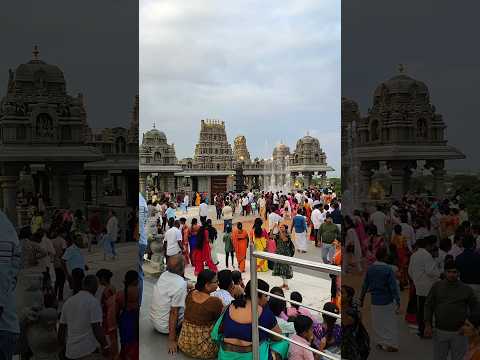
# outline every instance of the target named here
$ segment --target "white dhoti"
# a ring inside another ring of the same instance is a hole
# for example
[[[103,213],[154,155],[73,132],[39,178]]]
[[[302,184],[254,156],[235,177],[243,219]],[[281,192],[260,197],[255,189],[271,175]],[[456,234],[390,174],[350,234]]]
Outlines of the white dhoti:
[[[371,305],[371,309],[372,325],[374,331],[375,341],[378,344],[386,346],[390,346],[399,349],[399,338],[398,319],[395,313],[395,305],[396,304],[392,303],[387,305]]]
[[[306,234],[306,232],[298,233],[296,231],[295,235],[296,235],[297,248],[302,251],[307,251],[308,249],[308,244]]]

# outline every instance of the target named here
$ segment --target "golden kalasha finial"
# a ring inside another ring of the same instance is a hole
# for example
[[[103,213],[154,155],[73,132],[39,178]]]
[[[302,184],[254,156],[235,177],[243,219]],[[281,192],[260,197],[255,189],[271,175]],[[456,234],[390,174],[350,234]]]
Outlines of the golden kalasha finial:
[[[37,45],[34,45],[34,48],[32,52],[33,58],[33,60],[39,60],[39,50]]]

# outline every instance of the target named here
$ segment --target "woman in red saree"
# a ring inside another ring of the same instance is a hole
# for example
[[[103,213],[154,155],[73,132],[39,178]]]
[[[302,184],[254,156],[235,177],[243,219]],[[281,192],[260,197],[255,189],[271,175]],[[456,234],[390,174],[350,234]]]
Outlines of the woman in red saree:
[[[139,360],[139,311],[140,307],[139,300],[139,290],[138,286],[139,282],[139,276],[137,272],[133,270],[129,270],[125,275],[124,282],[124,290],[116,293],[116,304],[118,324],[121,346],[121,350],[118,359],[123,360]]]
[[[100,284],[104,288],[101,297],[101,304],[103,316],[102,325],[110,348],[109,359],[113,360],[117,358],[118,354],[117,318],[116,301],[116,289],[109,283],[113,274],[109,269],[100,269],[96,274]]]
[[[204,269],[204,264],[206,263],[209,269],[215,272],[218,271],[217,267],[213,262],[211,256],[211,250],[210,243],[208,235],[208,231],[205,226],[201,226],[198,232],[197,236],[196,247],[193,253],[193,261],[195,269],[195,277]]]
[[[239,271],[243,273],[245,272],[245,267],[246,255],[249,241],[249,237],[247,231],[243,229],[243,226],[241,222],[238,222],[237,225],[232,234],[232,241],[234,246],[238,264]]]

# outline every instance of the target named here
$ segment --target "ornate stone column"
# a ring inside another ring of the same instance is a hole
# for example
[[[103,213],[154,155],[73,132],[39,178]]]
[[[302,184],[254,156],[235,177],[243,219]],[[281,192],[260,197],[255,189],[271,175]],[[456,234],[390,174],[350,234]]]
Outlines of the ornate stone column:
[[[312,174],[311,172],[307,172],[306,174],[305,172],[304,183],[304,188],[308,188],[310,186],[312,178]]]
[[[167,184],[167,191],[171,193],[176,192],[175,185],[175,177],[173,173],[168,175],[166,180]]]
[[[62,196],[63,180],[63,176],[56,174],[54,174],[51,179],[50,184],[50,194],[53,207],[60,208],[62,207]]]
[[[391,180],[392,190],[391,197],[394,199],[400,199],[404,194],[405,169],[405,163],[398,161],[393,161],[390,163],[391,171]]]
[[[76,175],[68,175],[68,202],[70,209],[74,211],[79,209],[83,210],[85,206],[84,199],[84,195],[85,181],[86,175],[74,174]]]
[[[14,226],[17,224],[16,207],[16,197],[18,176],[0,176],[0,183],[3,201],[2,206],[3,210]]]
[[[146,174],[144,173],[140,173],[139,176],[139,187],[140,191],[144,196],[145,198],[146,192]]]
[[[442,165],[441,167],[435,168],[432,172],[434,180],[433,189],[434,187],[434,192],[437,197],[442,198],[445,196],[445,183],[444,185],[446,171],[444,169]]]
[[[369,163],[363,162],[362,162],[360,166],[359,172],[360,172],[360,185],[358,190],[357,199],[367,199],[370,186],[370,182],[372,174],[371,170],[371,166]],[[322,176],[323,178],[323,173]]]

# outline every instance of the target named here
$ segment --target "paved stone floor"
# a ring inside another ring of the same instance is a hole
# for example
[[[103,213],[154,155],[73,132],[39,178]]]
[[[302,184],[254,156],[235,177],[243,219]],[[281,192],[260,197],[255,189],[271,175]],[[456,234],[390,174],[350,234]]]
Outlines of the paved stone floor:
[[[401,294],[401,313],[398,317],[398,321],[400,338],[400,351],[397,353],[386,353],[375,348],[374,339],[371,326],[370,301],[369,295],[366,296],[362,313],[362,317],[365,325],[370,333],[371,338],[372,350],[369,359],[374,360],[381,360],[385,359],[394,360],[406,359],[413,360],[428,360],[433,359],[433,345],[431,340],[422,340],[416,336],[416,329],[410,328],[404,320],[406,307],[408,300],[408,290],[404,290]],[[349,285],[355,288],[357,298],[360,292],[363,277],[356,275],[348,275],[342,277],[342,283]]]
[[[144,285],[144,300],[141,311],[140,320],[140,351],[142,359],[162,359],[173,358],[173,356],[169,356],[167,352],[168,337],[155,332],[152,327],[149,317],[149,310],[153,288],[156,278],[146,278]],[[329,301],[330,297],[330,279],[328,275],[303,269],[294,268],[294,278],[289,282],[290,290],[286,292],[287,299],[291,291],[299,291],[303,296],[305,304],[317,308],[321,308],[325,302]],[[321,256],[320,249],[316,248],[309,241],[309,251],[305,254],[297,254],[296,256],[300,258],[316,261],[321,261]],[[281,285],[283,281],[278,277],[273,277],[271,271],[264,273],[258,273],[258,277],[268,282],[271,287]],[[255,216],[241,217],[237,213],[233,222],[241,221],[248,230],[252,226]],[[219,269],[225,268],[225,258],[223,244],[220,240],[217,244],[217,250],[220,262]],[[189,220],[193,217],[198,217],[198,208],[191,208],[186,216]],[[223,220],[213,222],[219,231],[219,239],[221,239],[223,227]],[[193,268],[187,265],[185,276],[194,280]],[[244,277],[245,284],[249,279],[249,273],[250,265],[248,260]],[[215,220],[215,210],[211,206],[209,217]],[[179,352],[176,356],[177,359],[189,359],[184,355]],[[177,212],[177,217],[185,216]]]

